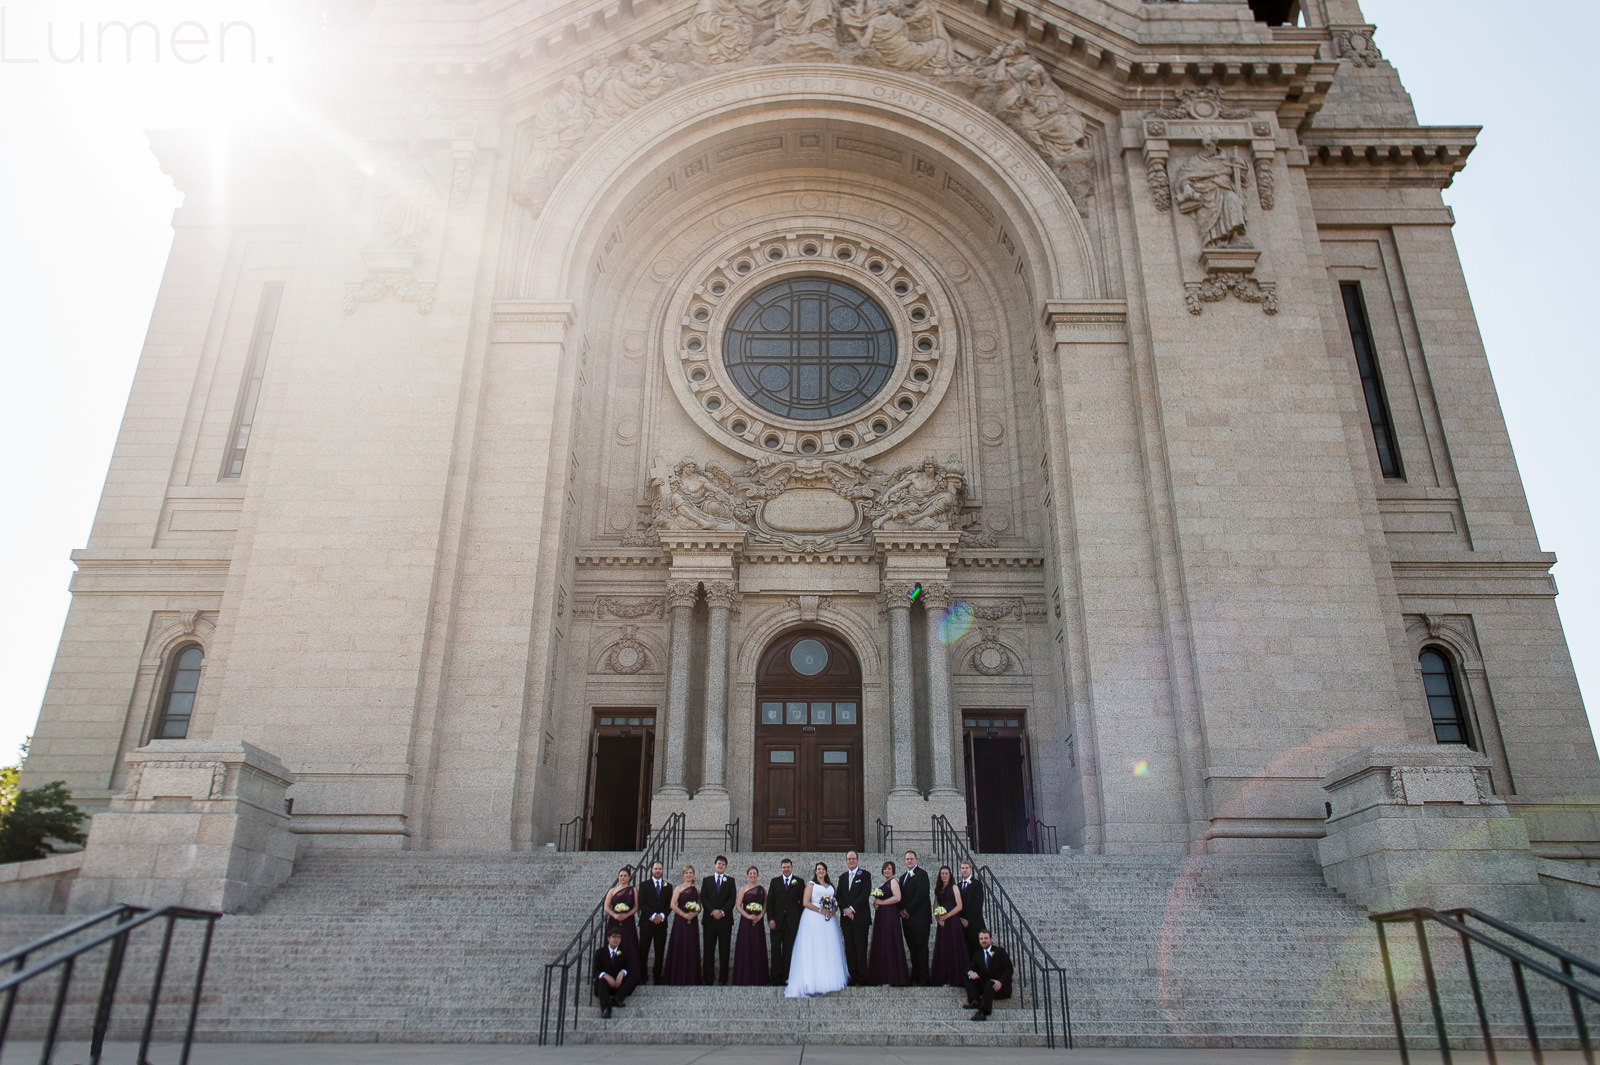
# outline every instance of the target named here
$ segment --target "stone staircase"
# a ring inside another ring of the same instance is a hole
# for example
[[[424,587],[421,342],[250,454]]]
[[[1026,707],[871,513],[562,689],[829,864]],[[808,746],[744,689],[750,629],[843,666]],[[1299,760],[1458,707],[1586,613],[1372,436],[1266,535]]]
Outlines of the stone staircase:
[[[196,1034],[211,1041],[531,1042],[537,1039],[542,972],[596,903],[626,855],[536,853],[495,856],[327,854],[303,858],[291,879],[256,914],[228,916],[219,921]],[[1311,860],[1255,857],[983,856],[1068,976],[1075,1043],[1080,1046],[1387,1048],[1395,1041],[1374,933],[1364,911],[1327,888]],[[826,998],[790,1001],[776,988],[644,988],[607,1021],[587,1002],[567,1011],[567,1043],[790,1043],[886,1045],[1044,1045],[1025,1000],[998,1004],[990,1024],[971,1023],[958,990],[853,988]],[[117,1038],[137,1038],[159,935],[145,933],[131,950],[113,1031]],[[156,1028],[163,1039],[180,1035],[198,932],[185,928],[178,933]],[[1600,957],[1600,926],[1549,923],[1528,929],[1589,957]],[[100,967],[91,955],[69,995],[69,1032],[86,1032]],[[1504,967],[1480,963],[1490,981],[1497,1031],[1522,1031]],[[1464,977],[1445,979],[1451,1042],[1476,1030]],[[1425,1039],[1432,1029],[1413,967],[1401,966],[1408,1034]],[[53,983],[21,998],[12,1035],[37,1035],[47,1017]],[[7,917],[0,924],[0,945],[8,948],[61,926],[64,917]],[[1536,1004],[1542,1032],[1571,1033],[1565,998],[1544,992]],[[748,863],[761,866],[763,882],[775,872],[777,855],[732,854],[729,872],[741,880]],[[1407,933],[1396,933],[1396,957],[1415,958]],[[1452,946],[1435,942],[1435,955],[1448,962]],[[862,866],[875,872],[881,856],[862,855]]]

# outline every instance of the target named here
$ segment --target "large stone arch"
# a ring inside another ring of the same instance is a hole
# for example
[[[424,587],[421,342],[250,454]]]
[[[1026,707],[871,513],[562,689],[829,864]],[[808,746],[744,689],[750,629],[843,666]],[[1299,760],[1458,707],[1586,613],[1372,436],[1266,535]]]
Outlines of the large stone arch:
[[[518,227],[502,265],[501,298],[583,301],[584,285],[627,216],[629,204],[672,176],[662,171],[691,147],[737,135],[743,142],[797,121],[826,124],[831,131],[867,131],[875,138],[915,146],[935,172],[928,176],[1013,240],[1017,263],[1034,300],[1096,298],[1106,291],[1082,217],[1058,178],[1019,136],[980,108],[936,85],[891,71],[849,66],[787,65],[722,73],[661,97],[605,132],[568,167],[536,218]]]
[[[803,627],[823,629],[835,635],[847,644],[856,657],[861,668],[864,682],[881,675],[885,667],[875,631],[853,610],[831,609],[811,614],[798,605],[777,606],[755,618],[741,630],[739,644],[733,657],[733,676],[743,682],[754,677],[762,655],[769,646],[786,632]]]

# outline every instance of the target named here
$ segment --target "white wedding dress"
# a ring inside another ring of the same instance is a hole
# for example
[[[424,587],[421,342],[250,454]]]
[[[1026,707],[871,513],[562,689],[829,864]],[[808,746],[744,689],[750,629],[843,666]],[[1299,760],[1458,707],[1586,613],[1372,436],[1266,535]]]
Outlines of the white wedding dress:
[[[838,914],[830,920],[808,908],[803,910],[791,957],[786,997],[800,997],[831,993],[843,989],[848,983],[848,972]],[[820,906],[824,898],[833,899],[834,887],[819,884],[814,881],[810,885],[812,905]]]

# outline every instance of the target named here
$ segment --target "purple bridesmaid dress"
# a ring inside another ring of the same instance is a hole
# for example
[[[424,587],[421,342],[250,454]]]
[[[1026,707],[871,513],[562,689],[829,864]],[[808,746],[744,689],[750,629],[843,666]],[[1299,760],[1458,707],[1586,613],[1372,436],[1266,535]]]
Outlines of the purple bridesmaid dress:
[[[691,922],[674,913],[663,971],[662,983],[669,986],[694,986],[700,983],[701,968],[700,961],[700,923],[698,919]],[[693,887],[685,887],[679,896],[679,906],[692,901],[699,902],[698,890]]]
[[[733,968],[732,984],[742,986],[763,986],[769,983],[766,922],[764,912],[761,918],[753,923],[745,916],[738,917],[738,929]],[[764,887],[756,886],[745,895],[745,903],[755,902],[765,905],[766,893]]]
[[[639,947],[636,921],[633,915],[620,919],[608,912],[606,923],[606,935],[614,928],[620,929],[622,934],[621,950],[627,961],[628,972],[637,975],[641,973]],[[612,897],[611,907],[622,904],[632,908],[636,905],[636,895],[632,886],[618,890]]]
[[[936,930],[930,980],[936,986],[965,987],[969,960],[966,953],[965,938],[958,916],[948,920]],[[955,907],[955,892],[953,887],[937,891],[935,904],[949,910]]]
[[[911,981],[900,912],[898,906],[882,905],[876,908],[869,952],[867,984],[882,986],[908,986]],[[890,891],[892,881],[886,880],[881,887],[887,897]]]

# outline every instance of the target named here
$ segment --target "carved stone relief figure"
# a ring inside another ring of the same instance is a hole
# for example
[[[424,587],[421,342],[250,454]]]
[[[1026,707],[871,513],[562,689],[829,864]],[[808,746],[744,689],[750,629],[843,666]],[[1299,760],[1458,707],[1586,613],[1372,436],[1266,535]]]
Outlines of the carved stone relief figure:
[[[950,74],[953,69],[953,45],[942,24],[932,0],[910,0],[904,3],[888,3],[883,0],[861,0],[856,6],[844,9],[844,25],[856,38],[859,47],[883,65],[892,69],[937,76]]]
[[[991,53],[975,62],[966,78],[974,85],[977,102],[1023,135],[1057,173],[1075,198],[1088,194],[1093,153],[1084,119],[1070,107],[1065,94],[1053,81],[1042,64],[1027,51],[1024,41],[1016,39],[998,45]]]
[[[1174,198],[1180,212],[1194,215],[1203,246],[1209,248],[1249,247],[1245,238],[1246,222],[1242,190],[1248,182],[1249,164],[1231,150],[1221,150],[1215,139],[1206,139],[1200,153],[1179,169],[1174,186]]]
[[[658,466],[650,475],[654,522],[657,529],[732,531],[743,528],[753,515],[753,506],[736,498],[737,487],[728,472],[715,465],[702,466],[686,458],[669,468]]]
[[[887,486],[867,508],[874,529],[900,529],[928,531],[953,529],[959,517],[964,486],[964,468],[955,460],[943,466],[930,457],[917,466],[903,468],[892,475]]]
[[[609,124],[615,122],[657,97],[678,80],[676,72],[657,55],[643,45],[635,44],[627,49],[628,62],[621,65],[598,65],[585,72],[582,85],[592,101],[596,119]]]
[[[827,60],[835,58],[839,47],[837,22],[833,0],[783,0],[775,13],[771,44],[766,53],[770,58],[788,61]]]
[[[759,7],[743,8],[734,0],[700,0],[688,22],[669,33],[664,40],[666,58],[674,62],[683,62],[698,66],[713,66],[741,60],[749,54],[754,34],[753,20],[762,16]]]
[[[592,120],[581,77],[574,74],[563,79],[558,90],[540,106],[532,122],[528,160],[514,188],[514,198],[538,212],[561,171],[576,153]]]

